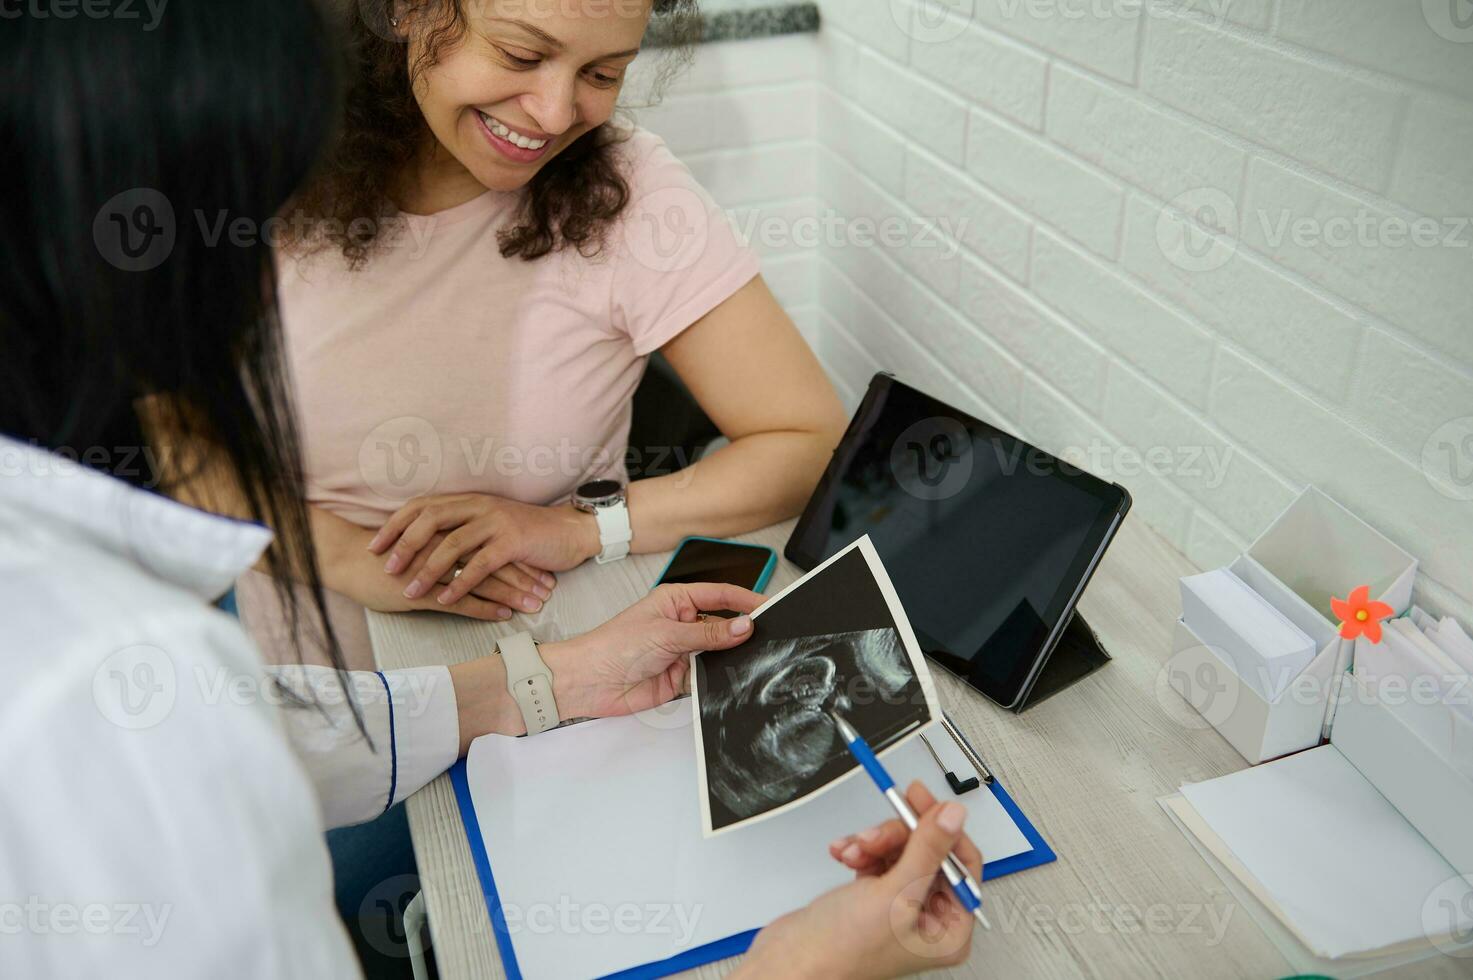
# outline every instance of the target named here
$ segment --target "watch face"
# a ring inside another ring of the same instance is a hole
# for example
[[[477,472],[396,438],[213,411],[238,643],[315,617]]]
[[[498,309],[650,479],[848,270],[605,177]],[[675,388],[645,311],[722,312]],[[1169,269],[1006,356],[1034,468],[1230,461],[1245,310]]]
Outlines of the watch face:
[[[610,479],[601,479],[587,482],[579,486],[576,491],[576,496],[591,501],[596,501],[602,498],[611,497],[622,493],[624,488],[620,482]]]

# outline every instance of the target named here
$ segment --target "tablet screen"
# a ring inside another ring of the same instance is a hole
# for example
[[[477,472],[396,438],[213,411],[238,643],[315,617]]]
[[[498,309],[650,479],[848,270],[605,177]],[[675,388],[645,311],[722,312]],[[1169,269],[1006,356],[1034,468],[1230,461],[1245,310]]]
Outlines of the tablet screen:
[[[1129,499],[1124,491],[883,374],[877,376],[786,547],[789,559],[810,568],[863,534],[870,534],[927,654],[1003,705],[1016,702],[1045,643],[1072,603]]]

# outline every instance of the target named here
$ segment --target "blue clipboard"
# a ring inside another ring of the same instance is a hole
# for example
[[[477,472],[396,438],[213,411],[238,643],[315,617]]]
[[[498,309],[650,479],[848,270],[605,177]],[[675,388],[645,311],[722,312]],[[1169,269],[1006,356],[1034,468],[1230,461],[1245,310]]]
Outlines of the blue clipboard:
[[[465,761],[461,758],[449,771],[472,856],[482,888],[503,965],[510,980],[521,980],[522,976],[506,923],[489,858],[486,851],[470,794]],[[617,980],[643,980],[662,977],[746,952],[759,930],[754,929],[683,951],[675,956],[606,975]],[[985,863],[983,871],[984,881],[1055,861],[1056,855],[996,779],[989,788],[1033,848],[1001,860]]]

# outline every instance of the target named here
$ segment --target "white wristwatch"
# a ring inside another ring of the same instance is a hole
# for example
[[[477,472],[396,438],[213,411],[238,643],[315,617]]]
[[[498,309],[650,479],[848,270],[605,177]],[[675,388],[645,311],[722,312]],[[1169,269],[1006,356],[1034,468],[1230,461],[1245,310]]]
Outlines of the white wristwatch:
[[[572,502],[575,508],[594,515],[598,526],[602,551],[596,561],[601,564],[621,559],[629,555],[632,532],[628,511],[625,487],[615,480],[601,479],[584,483],[575,490]]]
[[[558,726],[560,717],[553,695],[552,674],[543,661],[530,634],[522,632],[498,640],[498,649],[504,662],[508,689],[521,711],[529,735],[534,735]]]

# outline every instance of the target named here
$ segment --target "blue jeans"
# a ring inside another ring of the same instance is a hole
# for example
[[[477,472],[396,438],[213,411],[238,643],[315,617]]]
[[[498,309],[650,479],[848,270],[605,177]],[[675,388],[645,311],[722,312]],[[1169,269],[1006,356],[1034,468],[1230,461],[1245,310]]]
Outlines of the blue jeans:
[[[332,858],[336,905],[353,941],[366,976],[372,980],[412,976],[402,918],[404,908],[420,888],[405,810],[402,801],[371,822],[327,831],[327,843]]]

